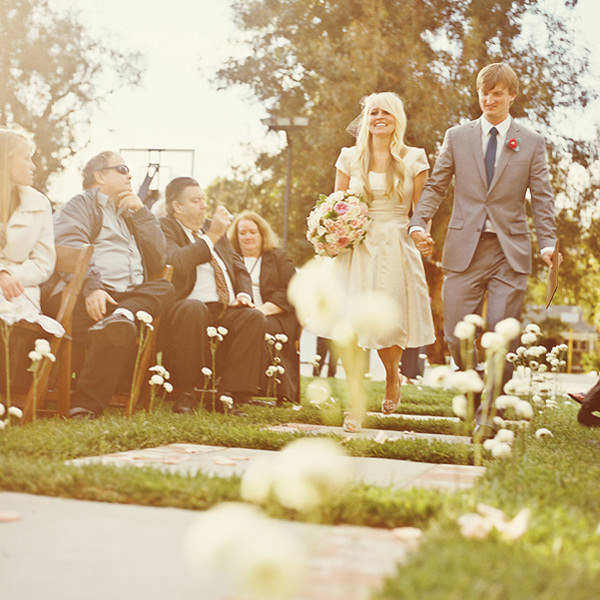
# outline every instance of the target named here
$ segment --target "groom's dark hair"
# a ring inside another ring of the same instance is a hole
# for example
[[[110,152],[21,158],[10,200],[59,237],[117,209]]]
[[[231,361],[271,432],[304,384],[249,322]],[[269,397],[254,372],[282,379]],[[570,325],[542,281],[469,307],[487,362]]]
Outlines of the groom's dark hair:
[[[482,69],[477,75],[476,86],[478,91],[481,89],[485,93],[500,84],[505,86],[510,94],[516,96],[519,88],[519,84],[517,76],[513,69],[506,63],[501,62],[488,65]]]

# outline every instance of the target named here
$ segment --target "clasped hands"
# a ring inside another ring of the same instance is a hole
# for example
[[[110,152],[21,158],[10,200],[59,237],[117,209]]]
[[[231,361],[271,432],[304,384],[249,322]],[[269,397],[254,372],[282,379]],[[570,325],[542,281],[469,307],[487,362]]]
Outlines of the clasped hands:
[[[433,252],[434,243],[433,239],[430,234],[420,230],[415,230],[410,233],[410,237],[411,237],[416,247],[420,252],[423,255],[427,257],[431,256]]]

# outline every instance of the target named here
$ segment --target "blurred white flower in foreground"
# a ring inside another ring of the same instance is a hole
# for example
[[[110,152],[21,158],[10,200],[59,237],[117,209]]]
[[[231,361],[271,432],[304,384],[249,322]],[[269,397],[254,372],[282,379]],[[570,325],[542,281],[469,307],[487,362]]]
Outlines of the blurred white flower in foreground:
[[[500,534],[504,541],[512,541],[517,539],[523,535],[527,530],[530,516],[530,510],[526,508],[521,510],[512,520],[508,521],[504,512],[496,508],[480,503],[477,506],[477,513],[471,513],[463,515],[457,519],[461,528],[461,532],[463,536],[469,539],[484,539],[495,528]]]
[[[278,454],[274,478],[274,491],[280,503],[287,507],[302,511],[311,510],[324,501],[342,494],[351,483],[353,478],[352,464],[340,446],[331,440],[315,438],[303,438],[290,443]]]
[[[296,596],[302,582],[306,567],[306,549],[277,522],[268,518],[254,507],[236,503],[223,503],[207,511],[197,518],[184,537],[184,552],[187,563],[197,582],[203,598],[216,597],[217,593],[226,597],[242,598],[246,600],[282,600]]]
[[[304,327],[312,331],[326,331],[331,330],[346,300],[342,286],[336,273],[333,260],[316,258],[310,261],[300,268],[291,280],[288,289],[288,297],[296,309],[298,318]]]
[[[311,260],[298,270],[290,282],[288,290],[288,297],[296,309],[298,319],[308,330],[325,334],[344,346],[357,338],[376,336],[388,332],[391,325],[401,321],[397,304],[386,293],[379,291],[367,291],[348,298],[337,269],[331,259],[321,257]]]
[[[311,404],[318,406],[329,399],[331,394],[331,390],[330,386],[326,381],[319,379],[315,379],[308,384],[306,391],[307,398]]]
[[[467,417],[467,398],[463,395],[455,395],[452,401],[452,405],[453,413],[457,416],[463,419]]]
[[[454,334],[458,339],[463,340],[472,339],[475,334],[476,327],[474,324],[467,321],[459,321],[455,327]]]
[[[480,315],[476,314],[467,314],[463,319],[464,322],[470,323],[478,327],[482,328],[486,325],[484,320]]]
[[[494,328],[495,332],[499,333],[505,340],[509,341],[518,336],[521,330],[521,326],[518,320],[514,318],[509,317],[497,323]]]
[[[538,439],[549,437],[553,437],[553,435],[551,431],[546,428],[540,428],[536,430],[535,435]]]
[[[323,502],[344,493],[353,480],[353,471],[352,464],[340,446],[331,440],[316,438],[303,438],[290,443],[280,452],[269,459],[252,461],[241,479],[241,495],[244,500],[259,503],[264,502],[272,491],[281,505],[300,511],[311,510]]]

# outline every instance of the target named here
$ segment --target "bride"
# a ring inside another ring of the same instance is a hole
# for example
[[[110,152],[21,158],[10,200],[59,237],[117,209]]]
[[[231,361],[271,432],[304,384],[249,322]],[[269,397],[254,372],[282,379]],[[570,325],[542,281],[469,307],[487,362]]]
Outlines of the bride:
[[[335,260],[349,295],[372,290],[385,293],[396,305],[398,317],[392,318],[385,333],[368,334],[358,338],[358,345],[364,348],[376,349],[384,365],[386,376],[385,394],[381,409],[386,415],[394,412],[400,404],[401,385],[399,366],[403,348],[424,346],[432,343],[435,338],[427,285],[420,255],[408,233],[409,210],[416,205],[429,172],[429,166],[424,149],[407,146],[404,142],[406,118],[402,101],[394,92],[373,93],[366,98],[362,112],[359,117],[356,145],[342,149],[336,163],[335,190],[348,190],[362,194],[369,205],[369,214],[373,219],[365,241],[349,252],[340,254]],[[344,422],[344,428],[350,432],[360,429],[362,416],[355,413]]]

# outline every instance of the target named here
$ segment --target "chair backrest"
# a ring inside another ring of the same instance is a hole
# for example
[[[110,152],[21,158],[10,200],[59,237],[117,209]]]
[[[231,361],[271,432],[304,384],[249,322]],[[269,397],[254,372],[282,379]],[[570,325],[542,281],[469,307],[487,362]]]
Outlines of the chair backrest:
[[[78,248],[62,246],[56,246],[56,261],[55,272],[61,274],[67,274],[71,275],[65,287],[62,291],[56,319],[65,328],[65,336],[61,338],[52,338],[50,343],[52,353],[57,356],[59,387],[61,379],[61,363],[64,359],[62,350],[67,346],[68,362],[70,366],[70,336],[72,332],[72,313],[78,296],[82,287],[93,252],[93,246],[86,245]],[[37,409],[41,412],[45,412],[45,402],[48,395],[47,390],[53,363],[45,359],[41,366],[38,381],[37,394],[38,392]],[[32,419],[34,408],[33,385],[25,397],[23,423]],[[57,405],[57,411],[65,417],[68,413],[68,400],[59,394],[54,394]],[[67,380],[69,375],[65,374],[63,379]],[[67,343],[63,343],[66,337]]]
[[[64,319],[65,315],[71,315],[76,301],[82,287],[93,252],[93,245],[86,245],[78,248],[63,246],[56,246],[56,262],[55,271],[64,274],[71,274],[70,280],[62,293],[61,302],[56,319],[60,322]]]

